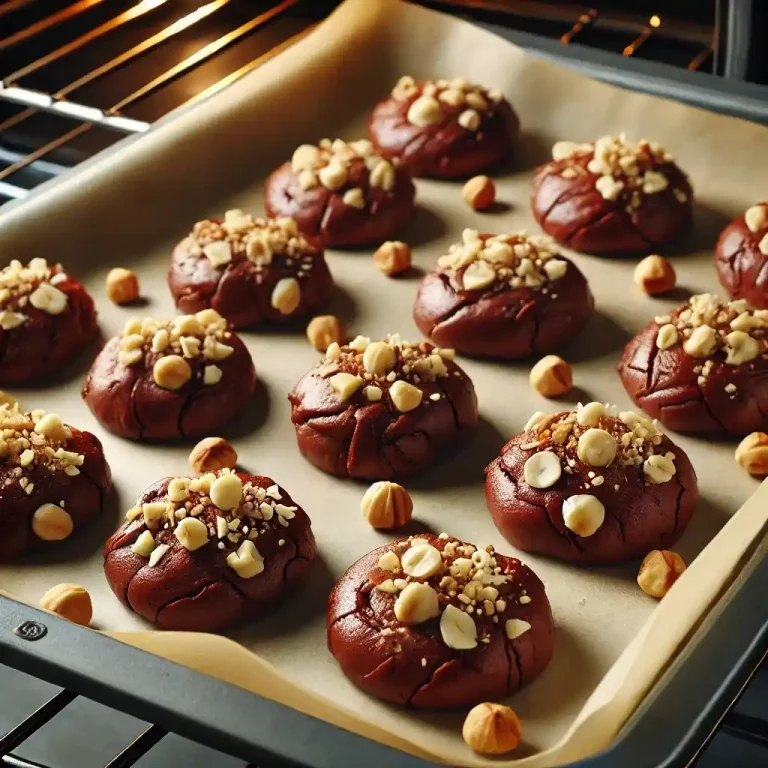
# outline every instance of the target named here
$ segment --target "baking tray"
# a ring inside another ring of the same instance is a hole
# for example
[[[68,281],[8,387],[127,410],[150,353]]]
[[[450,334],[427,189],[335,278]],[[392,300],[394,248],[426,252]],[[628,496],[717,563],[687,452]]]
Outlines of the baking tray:
[[[341,110],[332,114],[337,125],[330,127],[349,126],[345,121],[353,110],[365,110],[375,97],[361,72],[348,66],[354,59],[355,50],[366,50],[370,56],[380,55],[384,46],[390,52],[393,37],[407,26],[418,39],[419,44],[435,57],[430,63],[430,70],[416,74],[437,75],[436,68],[449,66],[440,58],[444,48],[464,42],[477,32],[451,21],[443,21],[440,16],[415,9],[402,9],[394,3],[349,2],[322,30],[297,47],[296,55],[301,57],[302,78],[297,78],[296,57],[285,59],[280,68],[266,67],[258,73],[260,78],[250,78],[228,92],[225,98],[212,100],[198,112],[182,116],[173,123],[168,123],[138,145],[110,154],[112,162],[108,170],[103,164],[93,163],[75,184],[65,181],[0,219],[0,233],[6,245],[13,245],[14,254],[22,258],[56,249],[56,254],[66,262],[77,263],[86,274],[90,285],[97,286],[108,261],[128,256],[141,260],[142,251],[172,236],[180,236],[202,210],[221,210],[232,198],[232,190],[245,188],[258,175],[254,170],[260,163],[268,162],[267,171],[274,161],[273,142],[282,144],[284,155],[290,151],[289,147],[304,140],[317,138],[316,127],[312,136],[294,122],[281,122],[281,118],[290,118],[290,104],[284,103],[299,94],[315,93],[313,117],[325,133],[329,114],[318,114],[318,83],[313,83],[311,90],[303,77],[309,70],[314,76],[322,78],[332,73],[342,85],[351,86]],[[741,558],[759,537],[763,527],[762,510],[759,503],[750,510],[740,512],[740,518],[747,524],[728,525],[719,539],[722,556],[718,555],[719,566],[733,558],[731,566],[714,576],[711,569],[706,568],[706,558],[698,561],[676,588],[678,595],[685,584],[697,584],[686,619],[691,621],[683,627],[676,620],[675,602],[668,598],[654,614],[656,628],[671,620],[675,630],[654,653],[654,636],[638,635],[648,648],[641,648],[642,642],[635,642],[633,652],[651,657],[651,664],[638,689],[636,680],[629,687],[629,698],[622,703],[622,714],[609,723],[597,723],[600,737],[606,744],[626,716],[636,709],[636,705],[697,624],[700,617],[710,612],[710,603],[716,601],[735,575],[741,572]],[[281,136],[271,135],[255,145],[246,162],[233,163],[234,157],[230,154],[233,144],[252,135],[252,113],[249,109],[257,96],[271,93],[273,99],[270,103],[270,121],[281,126]],[[370,281],[372,288],[358,284],[350,294],[357,298],[366,297],[373,303],[381,290],[402,291],[410,294],[415,286],[378,283],[371,279],[371,272],[360,271],[367,262],[359,256],[332,254],[332,266],[342,267],[349,274],[343,284],[348,286],[350,276]],[[506,174],[500,186],[506,195],[517,202],[524,201],[509,216],[491,223],[497,227],[512,228],[528,222],[527,209],[524,203],[530,176],[528,168]],[[526,366],[491,367],[495,377],[522,385],[519,391],[520,410],[506,419],[499,420],[506,433],[519,426],[534,408],[535,398],[524,384]],[[436,244],[441,235],[435,232],[435,218],[424,220],[423,214],[418,231],[423,238],[416,254],[420,265],[427,266],[440,253],[445,241],[455,237],[457,231],[443,233],[444,243]],[[746,478],[736,474],[729,489],[710,488],[710,499],[719,504],[730,504],[730,511],[735,511],[734,498],[745,497],[756,487]],[[63,390],[58,390],[55,398],[58,411],[78,425],[89,426],[89,417],[77,399],[66,396]],[[39,565],[24,568],[23,595],[27,599],[35,599],[41,591],[38,586],[53,573]],[[609,282],[622,271],[632,270],[630,264],[619,265],[578,258],[580,265],[596,274],[604,272]],[[280,336],[280,344],[307,361],[291,374],[295,379],[313,358],[301,344],[300,329],[295,337]],[[701,522],[710,524],[710,529],[698,525],[695,540],[688,540],[689,551],[696,552],[714,531],[712,509],[699,515]],[[550,137],[540,128],[541,132],[528,135],[524,147],[525,159],[548,149]],[[711,449],[716,458],[710,462],[708,454],[701,457],[711,487],[713,469],[726,454],[732,467],[731,448],[721,446]],[[462,73],[472,78],[496,84],[482,61],[463,64]],[[162,306],[167,312],[170,306],[161,279],[148,291],[153,301],[152,311]],[[596,334],[612,344],[611,354],[615,354],[618,341],[616,330],[602,318]],[[107,329],[112,332],[122,325],[125,315],[102,304]],[[258,470],[262,467],[283,482],[284,473],[269,468],[270,457],[257,451],[253,458],[256,466],[245,463],[250,468]],[[689,275],[697,280],[706,274],[712,282],[711,266],[700,261],[689,268]],[[359,548],[352,554],[347,552],[345,565],[371,547],[369,535],[361,531]],[[218,169],[217,173],[205,176],[205,184],[197,187],[185,182],[185,174],[192,174],[187,179],[197,177],[206,168]],[[459,205],[445,209],[454,217],[459,230],[466,222],[468,213]],[[556,573],[558,566],[525,556],[524,560],[536,563],[536,567],[543,575]],[[182,471],[180,462],[185,450],[179,448],[175,453],[168,451],[164,460],[177,462],[167,471]],[[45,405],[52,402],[52,393],[30,392],[26,400]],[[345,493],[347,500],[358,499],[362,489],[332,485],[335,493]],[[517,104],[525,107],[525,96],[507,82],[501,84]],[[637,599],[636,589],[631,593],[626,589],[631,585],[630,568],[621,572],[622,586],[631,599]],[[136,642],[167,643],[176,639],[154,633],[150,638],[132,638]],[[158,176],[158,158],[172,165],[174,159],[180,163],[172,175],[165,171]],[[131,465],[139,475],[151,467],[153,461],[146,456]],[[109,221],[110,247],[99,241],[101,223]],[[375,87],[385,89],[393,80],[392,74],[381,72]],[[485,440],[493,445],[494,454],[503,440],[499,434],[489,434],[486,428]],[[526,68],[527,77],[536,77],[518,52],[510,52],[513,61]],[[612,380],[613,391],[601,390],[600,395],[626,401]],[[582,754],[588,754],[600,747],[599,740],[586,745],[575,744]],[[165,262],[167,245],[157,251],[163,254],[155,267],[155,275],[159,278]],[[739,199],[728,198],[727,203],[734,211],[749,204]],[[107,442],[108,457],[119,450],[119,441],[110,438]],[[300,483],[299,476],[308,468],[292,464],[289,471],[296,476],[295,483]],[[428,184],[423,187],[428,203],[439,191]],[[336,482],[316,475],[304,475],[317,484]],[[275,337],[260,337],[256,339],[275,350]],[[591,92],[605,87],[579,80],[581,85]],[[613,109],[617,110],[618,93],[603,91],[609,96]],[[247,193],[236,196],[242,204],[257,201]],[[152,475],[136,480],[139,489],[156,478]],[[569,76],[565,73],[557,73],[558,81],[563,80],[563,86],[568,88]],[[201,638],[186,647],[188,651],[205,645]],[[343,26],[356,40],[346,39],[338,33]],[[365,328],[365,332],[380,333],[393,328]],[[211,138],[218,139],[215,156],[211,157]],[[627,670],[614,667],[614,690],[617,675],[623,675]],[[163,210],[161,220],[151,218],[152,210]],[[126,499],[120,499],[123,508],[129,505],[133,494],[129,492]],[[675,105],[664,105],[665,113],[675,114]],[[491,38],[481,37],[481,45],[492,45]],[[694,125],[704,118],[694,113],[691,117]],[[560,569],[560,573],[566,573],[577,581],[578,574]],[[717,610],[724,610],[728,600],[718,602]],[[200,660],[187,657],[187,662],[197,666]],[[547,145],[540,147],[531,139],[540,139]],[[534,685],[527,693],[529,703],[534,693]],[[119,478],[119,486],[131,485],[123,478]],[[481,368],[473,364],[470,373],[480,372]],[[65,578],[71,578],[71,566],[67,566]],[[349,503],[350,514],[354,514],[355,504]],[[195,158],[195,168],[190,167],[189,158]],[[612,578],[617,581],[612,575],[604,574],[607,583]],[[588,363],[582,361],[583,371],[587,371]],[[658,311],[658,307],[647,311],[648,315]],[[756,567],[759,561],[757,557],[750,564]],[[601,576],[592,576],[595,582],[600,582]],[[141,267],[148,269],[146,261],[141,261]],[[423,237],[425,229],[430,234],[429,238]],[[445,525],[448,529],[455,530],[455,525]],[[404,26],[396,28],[395,19]],[[468,539],[473,536],[457,531]],[[712,226],[706,234],[712,238]],[[455,470],[458,465],[454,464],[447,471]],[[97,575],[91,572],[89,579],[95,579]],[[60,565],[57,574],[65,573]],[[365,89],[365,94],[359,91],[361,84]],[[104,584],[100,579],[99,588],[103,590]],[[348,129],[344,135],[353,138]],[[747,127],[741,126],[741,132],[748,131]],[[510,551],[505,544],[501,551]],[[481,391],[481,411],[484,398]],[[535,68],[542,73],[541,64]],[[293,463],[297,460],[294,448]],[[637,622],[632,629],[640,629]],[[405,331],[399,323],[397,329]],[[339,713],[322,713],[335,716]],[[560,135],[556,138],[572,138]]]

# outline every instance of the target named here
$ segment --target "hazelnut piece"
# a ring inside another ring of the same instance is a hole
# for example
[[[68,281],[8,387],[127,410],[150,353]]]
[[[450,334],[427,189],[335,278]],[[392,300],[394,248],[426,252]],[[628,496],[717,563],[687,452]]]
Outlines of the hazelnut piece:
[[[394,348],[388,343],[381,341],[377,341],[368,345],[363,355],[363,365],[366,372],[375,375],[381,375],[389,373],[394,367],[396,359]]]
[[[199,519],[192,517],[186,517],[179,522],[174,532],[176,537],[182,546],[189,551],[194,551],[205,545],[208,541],[208,530],[205,524]]]
[[[83,626],[88,626],[92,618],[92,602],[88,591],[82,586],[66,583],[62,583],[51,588],[45,593],[40,602],[40,607],[56,614],[76,624]]]
[[[517,748],[521,740],[521,725],[519,719],[511,708],[503,705],[492,703],[482,703],[471,709],[466,718],[462,730],[462,736],[469,747],[476,753],[494,755],[507,753]]]
[[[643,470],[645,478],[652,484],[660,484],[668,482],[676,473],[676,468],[674,462],[674,454],[670,453],[666,455],[655,454],[648,457],[643,464]]]
[[[440,610],[437,592],[427,584],[419,582],[414,582],[408,584],[400,593],[395,603],[394,610],[397,620],[404,624],[413,625],[421,623],[437,616]]]
[[[114,303],[120,305],[130,303],[136,301],[140,295],[138,279],[133,271],[120,267],[111,269],[107,276],[105,289],[108,299]]]
[[[361,502],[361,510],[363,515],[372,527],[383,530],[399,528],[408,523],[412,518],[413,503],[406,489],[396,483],[388,481],[380,481],[371,485],[364,495]]]
[[[408,575],[417,579],[425,579],[438,573],[443,567],[442,557],[440,551],[428,543],[418,543],[414,540],[413,545],[402,554],[401,561],[402,570]]]
[[[403,272],[411,267],[412,261],[412,255],[410,247],[406,243],[399,241],[386,241],[376,250],[373,256],[374,263],[381,272],[388,276],[393,276]]]
[[[480,175],[467,180],[462,190],[462,196],[465,202],[475,210],[484,210],[492,206],[495,201],[495,196],[496,192],[494,183],[488,176]]]
[[[653,550],[642,560],[637,579],[638,584],[645,593],[653,597],[663,598],[686,568],[685,562],[677,553],[670,551]]]
[[[547,355],[536,363],[532,368],[529,377],[531,385],[537,392],[547,397],[555,397],[565,394],[572,388],[573,378],[571,366],[557,355]]]
[[[189,380],[192,374],[191,368],[187,361],[180,356],[176,355],[170,355],[159,358],[153,366],[153,381],[161,388],[172,390],[177,390],[184,386]]]
[[[617,445],[615,438],[608,431],[598,428],[589,428],[580,436],[577,446],[577,455],[582,462],[592,467],[606,467],[610,465],[616,455]]]
[[[363,379],[359,376],[344,372],[340,372],[330,377],[328,381],[333,389],[338,395],[340,402],[344,402],[350,398],[363,384]]]
[[[207,437],[196,444],[189,456],[189,463],[195,473],[214,472],[221,469],[234,469],[237,461],[237,454],[235,450],[223,437]]]
[[[440,618],[440,630],[443,641],[450,648],[458,650],[468,650],[477,647],[477,627],[471,616],[458,608],[448,604]]]
[[[253,541],[246,540],[241,543],[236,552],[230,553],[226,559],[227,565],[235,571],[240,578],[246,579],[250,579],[264,571],[264,560],[262,556],[258,551]]]
[[[391,400],[396,409],[401,412],[408,412],[418,407],[422,400],[423,394],[421,390],[408,382],[399,380],[394,382],[389,391]]]
[[[209,494],[212,502],[218,509],[227,511],[236,509],[239,505],[242,498],[243,489],[242,482],[237,475],[228,473],[216,478],[211,485]]]
[[[284,278],[278,281],[273,290],[271,297],[271,306],[279,311],[282,315],[289,315],[297,309],[300,303],[301,297],[300,286],[296,278],[290,278]]]
[[[37,537],[45,541],[60,541],[69,537],[74,529],[73,521],[68,512],[56,504],[46,503],[37,508],[32,517],[32,529]]]
[[[735,453],[735,460],[751,474],[757,476],[763,476],[768,475],[768,434],[761,432],[753,432],[744,438],[737,447]]]
[[[562,514],[564,525],[580,537],[588,537],[594,534],[603,524],[605,517],[605,506],[595,497],[588,494],[579,494],[567,498],[562,504]]]
[[[322,315],[313,318],[307,326],[306,333],[308,339],[311,345],[318,351],[325,352],[332,343],[342,344],[344,334],[338,318],[332,315]]]
[[[665,257],[658,255],[649,255],[638,263],[634,271],[634,281],[644,292],[650,295],[655,295],[667,292],[673,289],[676,283],[676,273],[670,262]]]
[[[557,456],[553,453],[549,451],[543,451],[534,454],[528,458],[524,466],[524,478],[527,484],[533,488],[542,489],[548,488],[555,484],[559,479],[561,475],[561,465]]]

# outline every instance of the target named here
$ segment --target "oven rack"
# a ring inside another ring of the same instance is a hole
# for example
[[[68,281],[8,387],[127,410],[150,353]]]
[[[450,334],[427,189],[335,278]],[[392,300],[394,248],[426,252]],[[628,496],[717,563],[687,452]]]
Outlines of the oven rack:
[[[108,13],[106,0],[58,0],[58,10],[42,12],[44,0],[0,0],[0,26],[14,31],[0,35],[0,201],[24,199],[30,191],[125,136],[143,134],[154,121],[182,107],[188,107],[225,88],[306,35],[338,4],[338,0],[198,0],[194,5],[176,0],[110,0],[113,10]],[[709,106],[718,110],[768,122],[768,88],[705,74],[704,67],[739,79],[747,70],[744,40],[745,8],[752,3],[721,0],[713,25],[688,25],[600,11],[575,4],[493,0],[420,0],[424,4],[468,16],[519,44],[611,82]],[[693,46],[690,58],[681,61],[682,68],[643,58],[654,41],[661,36]],[[622,32],[628,42],[608,51],[589,46],[589,34],[601,29]],[[150,72],[141,63],[191,34],[192,43]],[[92,56],[91,66],[63,84],[56,69],[65,70],[77,56]],[[118,99],[95,98],[94,89],[107,89],[117,76],[124,86],[127,72],[129,86]],[[524,31],[526,19],[556,24],[548,36]],[[29,128],[40,115],[48,115],[53,122],[30,143]],[[147,28],[153,33],[131,37],[132,44],[121,46],[114,36]],[[32,13],[37,6],[42,10],[27,26],[11,26],[20,13]],[[163,109],[153,109],[151,117],[135,114],[160,95]],[[46,90],[39,83],[54,74],[56,87]],[[218,22],[222,15],[236,11],[231,20]],[[218,21],[216,36],[209,30]],[[18,51],[26,54],[15,64]],[[101,58],[92,52],[105,50]]]

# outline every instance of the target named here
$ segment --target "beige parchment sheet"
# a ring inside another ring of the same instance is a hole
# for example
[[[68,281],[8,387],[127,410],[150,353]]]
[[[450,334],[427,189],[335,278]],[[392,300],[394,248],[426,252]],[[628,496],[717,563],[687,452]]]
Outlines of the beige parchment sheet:
[[[571,255],[591,282],[599,312],[584,334],[561,352],[574,366],[577,389],[564,405],[545,400],[528,387],[529,364],[460,360],[475,382],[482,420],[474,438],[444,465],[406,484],[415,502],[415,530],[431,529],[518,555],[496,532],[483,503],[482,468],[534,410],[554,411],[581,398],[630,405],[614,369],[625,341],[653,316],[684,301],[690,293],[718,289],[710,253],[722,225],[765,194],[768,129],[663,100],[616,89],[529,56],[495,36],[451,18],[391,0],[348,0],[327,22],[297,45],[212,99],[100,159],[21,206],[0,214],[0,258],[61,260],[96,296],[104,337],[114,336],[135,313],[171,316],[173,309],[164,278],[171,247],[200,218],[236,206],[260,213],[262,179],[300,143],[332,136],[362,137],[369,108],[403,73],[421,77],[465,77],[503,90],[520,113],[524,137],[515,161],[495,174],[500,204],[492,213],[473,213],[461,200],[459,183],[418,181],[418,212],[402,237],[414,247],[416,270],[402,279],[389,280],[372,267],[370,250],[327,254],[339,288],[331,310],[347,320],[353,332],[377,337],[391,331],[417,338],[410,310],[420,277],[466,226],[492,232],[538,229],[530,216],[529,191],[533,167],[546,160],[554,140],[584,141],[620,131],[662,142],[690,175],[697,194],[695,232],[673,251],[680,287],[672,297],[652,299],[641,294],[632,283],[633,261]],[[78,397],[93,350],[52,388],[15,392],[29,407],[44,407],[101,437],[114,474],[115,492],[110,513],[54,554],[0,567],[0,588],[34,604],[52,584],[71,580],[89,588],[95,603],[94,626],[132,643],[408,751],[451,764],[488,765],[464,746],[459,732],[463,714],[406,712],[371,700],[348,683],[325,648],[324,605],[330,586],[354,560],[389,538],[370,529],[358,513],[364,486],[325,475],[300,458],[289,419],[288,391],[317,358],[299,328],[244,333],[260,377],[258,393],[244,415],[222,432],[234,442],[245,469],[269,475],[288,488],[311,516],[320,551],[309,585],[266,618],[233,634],[231,639],[154,632],[116,601],[103,578],[100,546],[139,493],[162,475],[186,473],[189,446],[137,445],[104,433]],[[733,461],[734,445],[678,436],[699,474],[702,501],[678,548],[692,566],[660,606],[635,585],[636,564],[606,568],[580,568],[521,553],[545,582],[558,627],[556,656],[543,676],[509,701],[524,722],[524,743],[507,765],[551,766],[593,753],[608,744],[691,634],[742,570],[764,533],[768,512],[765,489],[742,506],[758,487]],[[115,265],[132,266],[140,278],[147,305],[139,310],[112,307],[103,294],[104,275]]]

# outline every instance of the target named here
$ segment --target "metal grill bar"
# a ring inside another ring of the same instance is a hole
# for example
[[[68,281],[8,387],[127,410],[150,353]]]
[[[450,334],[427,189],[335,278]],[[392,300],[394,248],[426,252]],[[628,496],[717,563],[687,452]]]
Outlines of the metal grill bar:
[[[6,756],[0,757],[0,766],[7,768],[48,768],[47,766],[12,755],[8,755]]]
[[[9,0],[9,1],[0,6],[0,17],[8,13],[18,10],[31,4],[35,0]]]
[[[145,754],[157,744],[168,733],[157,726],[153,725],[144,732],[122,752],[106,765],[105,768],[129,768],[133,765]]]
[[[51,28],[78,15],[103,1],[104,0],[81,0],[68,7],[49,16],[10,36],[0,40],[0,51],[24,41],[32,37],[40,32]]]
[[[105,111],[106,116],[116,115],[120,110],[141,100],[188,70],[208,59],[281,13],[296,5],[301,0],[284,0],[277,5],[209,44],[121,100]],[[91,130],[96,123],[86,122],[79,125],[6,168],[0,171],[0,181],[6,179],[15,173],[70,142]],[[230,0],[216,0],[216,4],[222,4]],[[0,129],[6,128],[4,123]]]
[[[67,690],[62,690],[17,726],[0,739],[0,756],[4,756],[17,747],[32,734],[44,725],[73,701],[77,698],[77,694]]]

